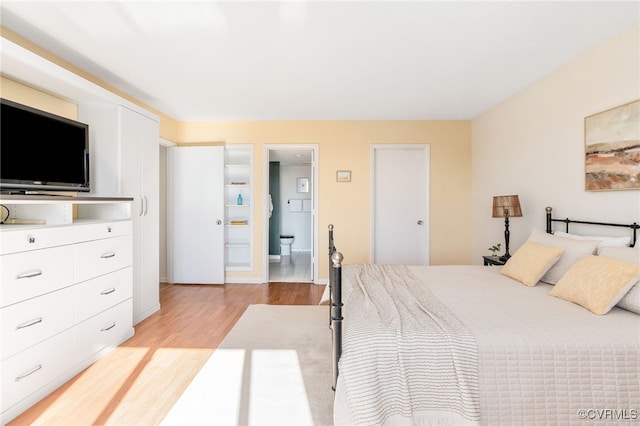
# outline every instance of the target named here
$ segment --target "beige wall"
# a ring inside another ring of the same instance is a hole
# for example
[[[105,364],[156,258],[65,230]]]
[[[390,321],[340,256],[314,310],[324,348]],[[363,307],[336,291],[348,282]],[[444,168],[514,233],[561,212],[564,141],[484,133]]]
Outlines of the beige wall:
[[[318,216],[319,230],[319,254],[323,253],[327,245],[326,227],[330,222],[336,226],[336,237],[347,262],[365,262],[369,260],[370,242],[370,145],[378,143],[426,143],[431,145],[430,231],[431,239],[431,264],[468,263],[471,258],[471,124],[467,121],[347,121],[187,123],[177,122],[158,111],[152,111],[161,116],[160,136],[177,144],[216,141],[229,143],[250,143],[254,145],[255,218],[259,218],[256,222],[254,240],[254,271],[250,278],[260,278],[263,268],[262,245],[263,144],[317,144],[319,148]],[[77,106],[10,80],[2,79],[2,93],[4,97],[71,118],[77,118]],[[114,92],[146,107],[135,100],[76,68],[8,30],[1,28],[3,36],[44,57]],[[335,171],[339,169],[352,170],[352,183],[335,183]],[[328,268],[321,255],[319,277],[326,280]]]
[[[369,262],[371,217],[370,206],[370,148],[372,144],[413,143],[428,143],[431,149],[430,251],[432,264],[461,264],[471,262],[471,123],[467,121],[307,121],[303,122],[234,122],[178,123],[173,140],[182,143],[196,143],[214,140],[229,143],[250,143],[254,145],[254,163],[255,201],[253,205],[255,222],[254,237],[254,273],[230,273],[231,276],[241,276],[256,279],[261,277],[263,268],[263,243],[262,202],[264,186],[263,181],[263,144],[317,144],[319,148],[318,216],[319,230],[319,279],[327,279],[328,267],[323,255],[328,243],[326,230],[329,223],[336,225],[336,239],[347,263]],[[71,103],[10,80],[3,78],[0,95],[6,98],[70,118],[77,118],[77,106]],[[344,169],[352,171],[352,182],[338,184],[335,180],[335,171]]]
[[[512,254],[527,238],[533,227],[545,229],[545,206],[552,206],[556,217],[605,222],[630,223],[640,220],[640,190],[589,192],[584,189],[585,168],[584,118],[591,115],[640,98],[640,30],[637,24],[627,30],[594,48],[473,120],[473,222],[474,226],[473,261],[479,263],[492,244],[504,241],[504,220],[491,218],[492,195],[519,194],[523,210],[523,218],[513,218],[510,225]],[[609,233],[630,235],[630,230],[600,227],[595,229],[583,230],[583,234],[598,235]]]
[[[58,115],[71,119],[77,119],[78,115],[78,109],[77,105],[56,97],[31,88],[22,84],[9,79],[5,77],[0,77],[0,97]]]
[[[174,139],[181,143],[194,143],[213,140],[223,140],[229,143],[252,143],[254,147],[254,176],[256,201],[253,206],[255,222],[254,237],[254,271],[250,275],[235,273],[229,275],[260,278],[263,270],[262,250],[263,246],[262,199],[263,189],[263,144],[319,144],[319,202],[319,254],[323,253],[328,244],[326,230],[329,223],[336,225],[336,239],[347,263],[369,262],[370,240],[370,146],[377,143],[427,143],[431,145],[430,264],[467,263],[471,260],[471,145],[470,121],[309,121],[305,122],[283,122],[179,123]],[[77,106],[73,104],[10,80],[3,78],[1,95],[6,98],[71,118],[77,118]],[[352,183],[335,183],[335,170],[352,170]],[[327,279],[328,265],[320,255],[319,279]]]
[[[348,263],[369,262],[371,217],[370,202],[370,148],[372,144],[428,143],[431,148],[430,251],[432,264],[462,264],[471,262],[471,144],[470,121],[297,121],[291,122],[196,122],[180,123],[177,134],[180,143],[199,142],[210,140],[223,140],[227,143],[240,144],[249,143],[254,145],[254,175],[255,189],[254,216],[256,223],[254,237],[254,277],[260,277],[263,269],[263,206],[262,202],[265,183],[263,182],[264,144],[317,144],[319,148],[318,163],[319,168],[318,197],[319,253],[319,278],[327,279],[328,267],[323,254],[327,245],[327,226],[331,223],[335,225],[336,244]],[[351,183],[336,183],[335,170],[352,170]]]

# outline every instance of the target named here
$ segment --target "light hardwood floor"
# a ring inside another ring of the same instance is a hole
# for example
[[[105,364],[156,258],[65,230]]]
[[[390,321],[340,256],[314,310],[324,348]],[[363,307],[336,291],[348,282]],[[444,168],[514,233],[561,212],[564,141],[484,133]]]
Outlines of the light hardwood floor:
[[[320,300],[325,286],[293,282],[256,285],[232,284],[220,286],[160,284],[161,310],[136,326],[133,337],[9,423],[10,426],[25,425],[154,425],[160,422],[207,359],[250,304],[316,305]]]

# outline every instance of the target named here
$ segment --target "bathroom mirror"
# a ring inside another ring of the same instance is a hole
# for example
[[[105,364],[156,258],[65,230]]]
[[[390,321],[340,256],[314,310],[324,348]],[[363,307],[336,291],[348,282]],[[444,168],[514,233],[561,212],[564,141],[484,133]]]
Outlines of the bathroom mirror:
[[[309,178],[303,177],[299,177],[301,178],[297,178],[297,192],[300,193],[308,193],[309,191]]]

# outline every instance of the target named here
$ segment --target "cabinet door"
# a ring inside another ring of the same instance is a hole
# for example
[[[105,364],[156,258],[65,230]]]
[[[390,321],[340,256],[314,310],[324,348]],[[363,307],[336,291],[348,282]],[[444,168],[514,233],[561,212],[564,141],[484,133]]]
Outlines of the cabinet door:
[[[172,282],[177,283],[208,284],[224,284],[224,148],[220,146],[198,146],[192,147],[184,146],[171,148],[172,162],[172,207],[171,230],[172,235],[171,252],[171,266]]]
[[[159,309],[159,154],[158,123],[145,116],[122,106],[120,110],[121,171],[121,181],[120,185],[121,195],[133,197],[132,213],[133,229],[133,307],[134,323],[137,323]]]
[[[136,322],[143,319],[160,308],[159,301],[159,233],[160,222],[159,189],[159,123],[143,116],[143,126],[142,171],[144,206],[142,233],[142,273],[141,280],[143,289],[142,310],[142,319],[137,314],[135,318]]]

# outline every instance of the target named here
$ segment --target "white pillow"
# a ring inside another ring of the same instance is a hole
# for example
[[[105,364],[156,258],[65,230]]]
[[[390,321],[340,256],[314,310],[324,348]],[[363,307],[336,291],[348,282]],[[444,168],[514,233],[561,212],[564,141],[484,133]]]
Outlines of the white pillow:
[[[637,247],[603,247],[599,255],[611,257],[631,263],[636,264],[640,264],[640,245]]]
[[[574,263],[586,256],[595,254],[598,243],[596,240],[576,240],[568,238],[564,238],[547,233],[538,229],[533,228],[528,240],[547,246],[561,248],[565,250],[559,261],[552,267],[549,270],[540,280],[546,283],[555,285],[558,281]]]
[[[594,240],[598,241],[598,246],[597,250],[599,255],[600,250],[605,247],[628,247],[631,243],[631,236],[623,237],[590,236],[582,236],[574,234],[567,233],[562,231],[555,231],[553,235],[558,236],[564,238],[568,238],[578,240]]]
[[[631,263],[640,264],[640,246],[634,248],[626,247],[603,247],[599,255],[614,258]],[[640,314],[640,285],[636,283],[617,304],[617,306],[626,310]]]

